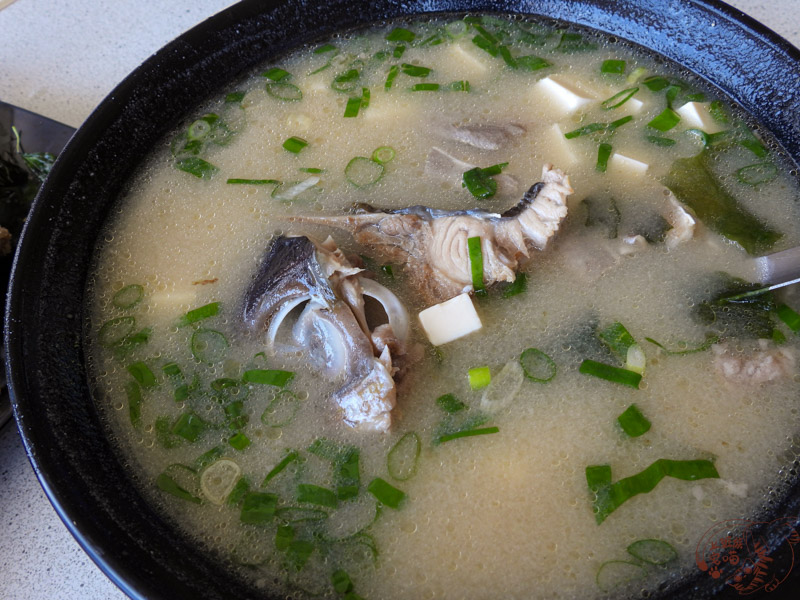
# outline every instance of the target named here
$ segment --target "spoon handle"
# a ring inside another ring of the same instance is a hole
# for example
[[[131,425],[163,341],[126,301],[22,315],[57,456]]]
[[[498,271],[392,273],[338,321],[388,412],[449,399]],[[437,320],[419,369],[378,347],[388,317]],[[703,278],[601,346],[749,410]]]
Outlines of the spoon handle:
[[[790,248],[790,249],[754,259],[756,270],[758,280],[762,283],[770,285],[772,289],[795,283],[800,281],[800,247]]]

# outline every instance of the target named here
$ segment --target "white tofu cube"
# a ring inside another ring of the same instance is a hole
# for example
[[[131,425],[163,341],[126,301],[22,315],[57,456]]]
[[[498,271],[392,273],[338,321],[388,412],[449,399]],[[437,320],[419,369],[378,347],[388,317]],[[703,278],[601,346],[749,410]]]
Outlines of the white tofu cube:
[[[554,124],[547,130],[546,136],[547,136],[548,159],[554,164],[567,167],[573,164],[577,161],[577,155],[575,154],[574,147],[564,136],[565,133],[558,124]]]
[[[553,75],[542,79],[535,84],[534,88],[540,97],[544,99],[550,109],[555,112],[562,114],[569,114],[588,104],[594,100],[593,95],[588,92],[581,89],[576,85],[561,78],[557,78]]]
[[[485,74],[489,68],[489,64],[487,60],[483,55],[487,54],[470,43],[466,44],[463,40],[455,43],[448,45],[447,52],[449,56],[445,62],[449,65],[448,70],[452,68],[454,72],[458,73],[458,79],[467,79]]]
[[[620,107],[620,110],[627,109],[627,112],[635,114],[640,112],[644,104],[642,101],[634,97],[632,97]]]
[[[712,117],[708,109],[708,103],[688,102],[675,111],[680,115],[682,123],[688,128],[697,128],[709,134],[716,133],[724,129]]]
[[[482,328],[482,324],[468,293],[464,293],[444,302],[432,306],[420,312],[419,317],[422,327],[431,343],[437,346],[456,340]]]
[[[639,176],[644,175],[650,166],[646,163],[618,153],[614,153],[609,160],[608,168],[623,174]]]

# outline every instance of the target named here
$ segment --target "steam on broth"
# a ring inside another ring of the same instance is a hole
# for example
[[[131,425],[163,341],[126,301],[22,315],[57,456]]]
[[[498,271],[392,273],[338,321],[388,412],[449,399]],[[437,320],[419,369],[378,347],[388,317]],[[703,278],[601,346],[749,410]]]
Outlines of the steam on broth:
[[[695,549],[703,533],[720,520],[755,518],[788,481],[799,449],[796,292],[749,294],[750,257],[800,244],[797,186],[771,141],[691,76],[636,48],[589,33],[526,21],[481,17],[413,22],[347,34],[283,57],[207,105],[157,149],[133,182],[106,232],[90,284],[89,357],[97,399],[145,494],[199,542],[265,590],[294,597],[431,598],[546,598],[636,594],[693,572]],[[387,224],[400,222],[418,231],[454,222],[457,230],[439,257],[415,236],[411,245]],[[346,316],[335,323],[303,308],[334,300]],[[535,207],[538,220],[509,242],[508,223]],[[391,334],[403,338],[384,355],[373,335],[388,317]],[[457,308],[447,305],[423,328],[416,314],[466,292]],[[346,411],[378,396],[383,404],[361,422]],[[561,187],[553,197],[534,185],[550,172]],[[428,340],[437,327],[454,340],[435,347]],[[360,386],[371,369],[382,369],[380,383]],[[545,199],[562,202],[543,217]],[[405,310],[409,334],[398,335]]]

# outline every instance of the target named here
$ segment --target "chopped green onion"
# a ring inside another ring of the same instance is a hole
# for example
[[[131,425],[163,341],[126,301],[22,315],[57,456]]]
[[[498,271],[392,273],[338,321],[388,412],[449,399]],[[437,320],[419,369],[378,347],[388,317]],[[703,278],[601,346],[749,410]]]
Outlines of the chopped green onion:
[[[238,185],[279,185],[282,183],[278,180],[272,179],[253,179],[233,178],[229,178],[226,182],[227,184]]]
[[[632,404],[621,414],[616,418],[624,432],[631,437],[637,437],[642,435],[651,429],[651,422],[644,416],[636,405]]]
[[[202,454],[194,460],[194,469],[198,472],[211,465],[224,455],[224,451],[221,446],[217,446]]]
[[[583,126],[575,130],[565,133],[564,137],[567,139],[573,139],[577,137],[594,133],[607,130],[607,123],[592,123],[585,126]]]
[[[163,416],[157,418],[154,424],[154,428],[157,440],[162,447],[166,449],[171,449],[179,446],[182,442],[182,440],[172,434],[170,430],[171,429],[171,425],[169,417]]]
[[[448,86],[451,91],[456,91],[469,92],[471,88],[469,81],[463,80],[451,82]]]
[[[607,143],[601,143],[598,148],[598,152],[596,164],[596,171],[601,172],[606,172],[607,170],[608,161],[611,155],[612,151],[612,145]]]
[[[385,275],[391,279],[394,279],[394,276],[393,269],[392,265],[383,265],[379,268]]]
[[[266,84],[266,92],[272,97],[278,100],[290,102],[302,100],[303,95],[299,87],[293,84],[282,82],[271,82]]]
[[[320,174],[325,172],[325,169],[309,167],[303,167],[298,169],[299,171],[312,174]]]
[[[350,183],[359,188],[371,186],[381,179],[384,173],[384,166],[383,164],[369,158],[357,156],[350,160],[345,169],[345,177]]]
[[[229,93],[225,96],[225,103],[237,104],[242,102],[246,94],[245,92],[241,91],[238,91]]]
[[[551,381],[555,376],[557,372],[557,368],[556,364],[550,356],[535,348],[528,348],[522,352],[519,358],[519,362],[526,378],[539,383],[545,383]]]
[[[495,43],[488,39],[482,35],[477,35],[472,38],[472,43],[483,50],[490,54],[491,56],[495,57],[498,55],[499,51]]]
[[[416,473],[418,461],[421,449],[421,442],[419,436],[414,432],[408,432],[396,442],[387,455],[387,469],[390,476],[394,479],[400,481],[405,481],[409,479]]]
[[[599,132],[607,132],[611,133],[619,127],[633,120],[633,116],[629,115],[608,123],[592,123],[564,134],[566,139],[570,139]]]
[[[601,73],[606,74],[624,74],[626,67],[626,60],[609,59],[604,61],[601,66]]]
[[[649,142],[661,147],[669,147],[674,146],[677,142],[673,139],[664,137],[649,135],[645,137]]]
[[[210,178],[220,170],[217,167],[210,163],[196,156],[190,156],[176,161],[175,166],[180,170],[202,179],[206,179]]]
[[[348,574],[343,569],[338,569],[333,572],[331,578],[333,587],[336,592],[343,595],[352,592],[354,586]]]
[[[626,82],[631,84],[635,83],[647,72],[646,68],[642,67],[638,67],[630,73],[626,79]]]
[[[645,469],[633,476],[611,483],[611,470],[608,465],[590,466],[586,468],[586,478],[589,489],[597,495],[594,501],[595,518],[598,524],[602,523],[609,515],[626,501],[636,495],[652,491],[661,480],[667,476],[683,480],[693,481],[706,478],[720,478],[714,464],[706,460],[679,461],[666,459],[658,459]]]
[[[665,94],[666,99],[668,108],[672,108],[674,100],[676,99],[678,94],[681,90],[681,87],[673,84],[668,87]]]
[[[637,389],[642,378],[642,374],[588,359],[582,362],[579,368],[580,373],[593,376],[608,381],[628,386]]]
[[[517,67],[518,68],[528,71],[536,71],[551,66],[551,63],[544,59],[533,55],[527,55],[525,56],[520,56],[515,59]]]
[[[778,169],[774,164],[767,162],[744,166],[736,171],[737,179],[741,182],[748,185],[754,186],[772,181],[778,176]]]
[[[438,91],[440,88],[440,84],[436,83],[421,83],[411,86],[410,90],[415,92],[420,91]]]
[[[314,54],[321,54],[336,50],[335,46],[329,43],[318,48],[313,51]]]
[[[282,370],[262,369],[252,369],[244,372],[242,378],[243,383],[251,383],[281,387],[285,387],[294,377],[294,373],[289,371]]]
[[[637,343],[626,328],[620,322],[615,322],[604,329],[598,332],[598,337],[616,356],[622,360],[626,360],[627,355],[630,347]]]
[[[319,438],[308,448],[309,452],[332,462],[334,467],[334,475],[338,498],[344,500],[357,496],[360,484],[360,471],[359,467],[360,453],[357,447],[337,444],[323,438]]]
[[[793,332],[797,333],[800,329],[800,314],[799,314],[786,304],[779,304],[776,309],[776,313],[780,320],[790,328]]]
[[[396,488],[381,478],[376,478],[367,486],[368,491],[380,502],[384,505],[396,510],[407,496],[404,492]]]
[[[759,139],[751,132],[748,129],[745,133],[746,137],[738,143],[743,147],[749,150],[759,158],[763,158],[767,156],[768,152]]]
[[[713,134],[709,134],[697,128],[686,129],[685,133],[691,135],[695,136],[700,139],[705,147],[713,146],[728,135],[730,131],[723,131]]]
[[[152,371],[146,363],[142,361],[138,361],[127,366],[126,370],[132,375],[139,385],[146,388],[155,386],[157,382],[156,378]]]
[[[349,92],[355,89],[361,76],[360,72],[356,69],[350,69],[334,78],[331,84],[331,88],[339,92]]]
[[[131,422],[134,427],[138,427],[141,421],[141,416],[142,396],[140,386],[134,381],[129,381],[125,387],[129,410],[129,415]]]
[[[467,374],[469,378],[469,387],[476,391],[484,388],[492,382],[492,374],[488,367],[475,367],[470,369]]]
[[[320,509],[316,509],[301,507],[288,506],[277,509],[276,516],[281,520],[287,523],[296,523],[322,521],[330,516],[327,512]]]
[[[115,293],[112,299],[112,304],[118,308],[125,309],[131,308],[137,304],[142,300],[144,293],[144,287],[138,284],[131,284],[124,287]]]
[[[226,502],[228,505],[237,506],[241,503],[244,497],[250,491],[250,484],[248,478],[243,476],[238,480],[228,496]]]
[[[301,138],[293,136],[283,142],[282,147],[286,150],[294,154],[298,154],[308,145],[307,141]]]
[[[295,529],[290,525],[279,525],[276,532],[275,543],[276,550],[284,551],[288,549],[294,539],[295,533]]]
[[[559,43],[555,49],[562,53],[581,52],[593,50],[597,48],[596,44],[586,41],[581,34],[572,32],[563,32]]]
[[[394,48],[392,55],[395,59],[400,59],[405,52],[406,48],[407,47],[403,45],[399,45]]]
[[[194,331],[191,340],[191,350],[194,357],[200,361],[209,364],[213,364],[221,361],[224,357],[229,346],[228,342],[223,334],[215,330],[201,328]]]
[[[606,110],[609,110],[617,108],[623,105],[639,91],[639,87],[633,87],[621,91],[601,103],[601,107]]]
[[[656,92],[661,90],[669,86],[669,82],[666,78],[659,76],[650,76],[641,82],[648,87],[652,91]]]
[[[395,150],[388,146],[382,146],[373,151],[371,158],[372,160],[381,164],[387,163],[394,159],[395,155]]]
[[[274,67],[263,73],[262,75],[276,82],[281,81],[287,78],[291,78],[291,74],[285,70],[280,68]]]
[[[435,402],[444,411],[449,414],[453,414],[466,409],[466,405],[455,397],[453,394],[446,394],[437,398]]]
[[[694,348],[687,348],[679,350],[670,350],[660,343],[653,339],[645,336],[645,340],[657,346],[668,355],[684,355],[704,351],[710,348],[711,346],[719,341],[719,337],[712,334],[707,334],[706,339],[702,344]],[[683,345],[686,346],[685,342]]]
[[[605,592],[609,592],[620,586],[630,583],[631,581],[643,579],[647,576],[647,572],[642,565],[633,562],[616,560],[612,560],[603,563],[600,567],[596,575],[596,582],[599,588]]]
[[[268,472],[262,484],[262,487],[284,470],[289,464],[299,459],[299,454],[295,451],[290,451],[279,463]]]
[[[497,38],[478,23],[472,23],[472,27],[481,35],[492,43],[497,44],[499,40]]]
[[[414,77],[425,78],[431,73],[432,69],[428,68],[407,63],[403,63],[400,67],[403,73],[410,76]]]
[[[677,125],[681,120],[679,115],[675,111],[670,108],[666,108],[665,110],[649,122],[647,126],[662,132],[668,131]]]
[[[388,72],[386,81],[384,86],[386,91],[391,89],[393,82],[399,72],[399,68],[397,65],[393,65]]]
[[[193,495],[177,483],[170,475],[163,471],[156,479],[156,485],[159,489],[179,498],[193,503],[200,504],[202,503],[201,499]]]
[[[476,294],[486,293],[486,291],[483,279],[484,274],[482,250],[481,245],[481,237],[469,237],[467,241],[468,247],[468,252],[470,263],[471,276],[473,288]]]
[[[240,514],[240,521],[249,524],[264,524],[272,521],[275,515],[278,502],[278,496],[272,493],[250,492],[244,498]]]
[[[315,548],[314,544],[310,541],[304,540],[296,540],[291,542],[287,551],[287,560],[292,567],[297,571],[301,571],[308,561]]]
[[[503,298],[509,298],[524,293],[527,289],[527,276],[525,272],[517,274],[515,280],[504,289],[503,294]]]
[[[346,118],[353,118],[357,116],[360,110],[362,103],[362,97],[352,97],[348,99],[343,116]]]
[[[336,508],[338,505],[337,495],[332,491],[326,488],[310,484],[299,484],[297,490],[297,502],[314,504],[331,508]]]
[[[102,325],[98,333],[99,343],[105,347],[112,347],[117,345],[124,341],[134,330],[136,323],[135,318],[131,316],[127,317],[121,317],[109,320]]]
[[[197,415],[193,412],[189,411],[182,414],[180,416],[173,425],[171,429],[172,433],[181,437],[192,443],[196,442],[199,437],[207,428],[207,424]]]
[[[179,319],[177,325],[180,327],[195,323],[210,317],[215,316],[219,313],[220,303],[218,302],[213,302],[189,311]]]
[[[276,428],[284,427],[293,420],[300,406],[299,397],[292,392],[284,389],[278,392],[267,407],[261,417],[262,422],[269,427]]]
[[[652,565],[663,565],[672,561],[678,558],[677,551],[668,543],[664,541],[655,539],[645,539],[635,541],[627,547],[627,552],[639,560]]]
[[[500,55],[503,59],[507,66],[513,69],[517,69],[517,62],[513,57],[508,47],[504,45],[500,45],[497,49],[498,49]]]
[[[237,450],[242,451],[246,449],[251,443],[251,441],[243,432],[239,432],[229,438],[228,442],[230,446]]]
[[[488,428],[472,429],[467,429],[450,434],[444,435],[439,438],[439,442],[442,443],[461,438],[498,433],[500,429],[497,427],[486,427]]]
[[[370,90],[366,87],[362,87],[361,108],[364,109],[368,108],[370,101]]]
[[[404,42],[408,43],[412,42],[416,38],[416,34],[408,29],[397,27],[392,30],[386,37],[386,41],[399,42]]]
[[[462,187],[466,187],[474,197],[481,199],[486,199],[492,197],[496,193],[497,187],[497,182],[491,177],[499,174],[509,163],[500,163],[486,168],[476,167],[465,172],[463,175]]]

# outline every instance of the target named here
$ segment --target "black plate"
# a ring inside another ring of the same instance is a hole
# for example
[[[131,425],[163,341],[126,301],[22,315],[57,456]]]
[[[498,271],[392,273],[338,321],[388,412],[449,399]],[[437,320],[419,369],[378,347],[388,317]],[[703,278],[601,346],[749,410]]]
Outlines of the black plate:
[[[800,146],[800,51],[741,13],[719,2],[663,0],[422,1],[379,0],[368,3],[344,0],[270,2],[247,0],[204,22],[157,53],[118,86],[70,141],[34,205],[16,261],[6,320],[6,340],[13,403],[23,440],[39,479],[62,519],[92,558],[131,598],[253,598],[260,594],[219,567],[144,501],[109,441],[88,390],[82,343],[83,296],[93,248],[112,204],[150,146],[200,102],[267,58],[341,29],[389,18],[438,11],[522,12],[589,26],[653,49],[700,75],[740,104],[771,131],[797,164]],[[701,598],[720,591],[722,584],[700,574],[677,590],[664,590],[664,597]],[[796,486],[789,496],[775,499],[769,509],[775,515],[800,515],[800,489]]]

